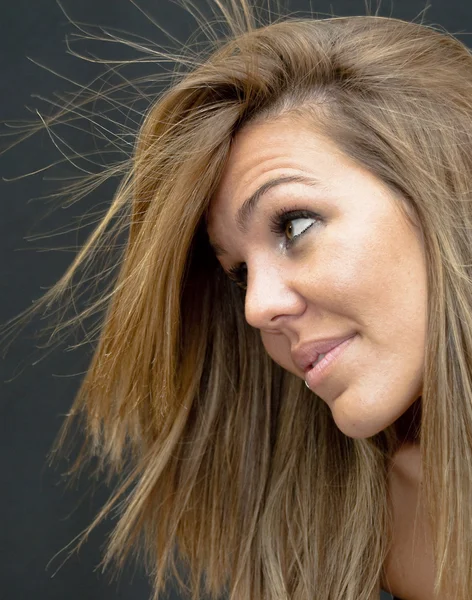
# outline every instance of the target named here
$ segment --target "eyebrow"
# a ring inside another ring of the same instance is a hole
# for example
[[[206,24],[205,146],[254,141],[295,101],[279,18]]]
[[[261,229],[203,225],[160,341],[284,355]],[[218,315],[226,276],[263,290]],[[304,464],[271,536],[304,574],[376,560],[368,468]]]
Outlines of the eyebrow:
[[[237,226],[241,232],[245,233],[247,230],[247,226],[250,218],[262,197],[275,187],[289,183],[303,183],[313,187],[326,189],[325,185],[320,179],[300,174],[295,175],[288,175],[276,177],[267,181],[260,186],[246,199],[238,210],[235,219]],[[228,254],[226,250],[219,244],[210,241],[210,244],[217,256],[222,256]]]

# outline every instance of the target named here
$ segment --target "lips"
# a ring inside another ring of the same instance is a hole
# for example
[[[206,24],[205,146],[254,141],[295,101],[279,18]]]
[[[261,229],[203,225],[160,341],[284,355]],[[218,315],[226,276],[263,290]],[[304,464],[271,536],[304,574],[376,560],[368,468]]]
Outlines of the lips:
[[[351,338],[356,334],[351,334],[341,337],[331,338],[327,338],[305,343],[292,350],[292,360],[297,367],[305,373],[310,370],[312,365],[318,358],[320,354],[326,354],[342,343]]]

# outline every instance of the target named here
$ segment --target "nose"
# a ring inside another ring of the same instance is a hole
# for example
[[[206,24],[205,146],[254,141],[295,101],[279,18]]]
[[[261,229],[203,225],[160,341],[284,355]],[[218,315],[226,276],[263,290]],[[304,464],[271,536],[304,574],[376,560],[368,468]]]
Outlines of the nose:
[[[258,329],[270,330],[279,328],[284,322],[292,317],[302,314],[305,309],[305,304],[302,296],[297,289],[296,282],[288,269],[262,264],[258,266],[248,267],[248,276],[245,300],[245,318],[249,325]]]

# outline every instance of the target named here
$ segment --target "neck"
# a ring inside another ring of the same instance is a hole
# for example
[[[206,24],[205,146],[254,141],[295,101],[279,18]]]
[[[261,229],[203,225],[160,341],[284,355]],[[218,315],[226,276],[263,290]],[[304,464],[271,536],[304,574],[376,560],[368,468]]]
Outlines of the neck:
[[[421,395],[407,410],[407,411],[400,416],[395,423],[395,430],[398,437],[398,441],[400,445],[407,444],[411,444],[418,445],[420,441],[421,417]]]

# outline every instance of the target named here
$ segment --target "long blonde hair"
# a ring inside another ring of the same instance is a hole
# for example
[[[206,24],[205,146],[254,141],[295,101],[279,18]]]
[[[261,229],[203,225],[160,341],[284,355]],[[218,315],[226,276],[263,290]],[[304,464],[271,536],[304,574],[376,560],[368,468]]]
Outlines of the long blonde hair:
[[[72,472],[94,457],[99,472],[127,475],[86,533],[115,508],[120,514],[102,563],[121,566],[131,549],[142,549],[157,599],[171,571],[185,587],[178,565],[181,560],[188,569],[188,583],[194,600],[204,591],[216,596],[227,591],[231,600],[377,600],[392,533],[391,514],[387,496],[388,461],[399,444],[392,426],[368,439],[350,439],[338,430],[325,403],[306,389],[303,381],[284,371],[266,355],[258,334],[244,320],[244,293],[227,280],[209,247],[205,229],[205,214],[227,159],[235,133],[247,122],[291,114],[329,138],[348,156],[404,196],[421,226],[427,255],[429,306],[420,439],[423,474],[421,492],[432,524],[437,592],[442,597],[466,600],[472,588],[472,290],[472,214],[470,182],[472,170],[472,57],[467,47],[451,35],[421,24],[376,16],[283,19],[261,26],[247,0],[215,0],[231,30],[223,39],[217,39],[152,103],[138,132],[135,146],[111,207],[63,278],[37,304],[45,308],[59,298],[77,273],[108,240],[108,228],[116,219],[127,227],[128,236],[114,283],[80,316],[103,310],[100,334],[91,363],[56,445],[61,449],[76,418],[81,417],[85,440]]]

